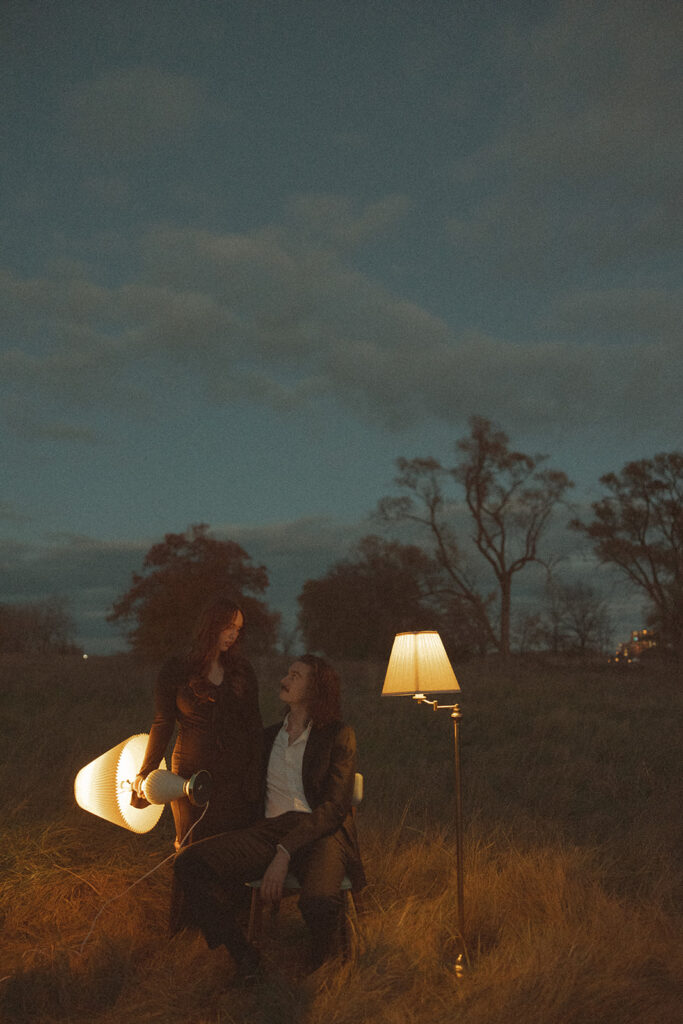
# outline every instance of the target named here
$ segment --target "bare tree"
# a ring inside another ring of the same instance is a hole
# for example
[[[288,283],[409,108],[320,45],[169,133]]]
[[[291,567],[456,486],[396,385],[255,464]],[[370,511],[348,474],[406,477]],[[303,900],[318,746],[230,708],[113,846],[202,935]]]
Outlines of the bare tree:
[[[459,459],[452,468],[446,468],[433,458],[407,460],[399,458],[397,484],[405,493],[398,497],[384,498],[378,509],[384,521],[412,521],[426,528],[431,534],[435,557],[446,573],[454,596],[467,603],[489,642],[506,658],[510,652],[511,606],[512,583],[515,575],[532,563],[549,564],[540,554],[539,545],[552,513],[572,483],[564,472],[541,467],[548,456],[526,454],[510,449],[508,435],[486,418],[474,417],[470,420],[470,434],[455,444]],[[444,486],[450,479],[463,487],[465,505],[473,526],[472,541],[492,572],[498,589],[484,594],[462,555],[453,525],[454,501],[445,499]]]
[[[542,613],[537,612],[527,612],[517,619],[516,626],[513,631],[515,645],[520,654],[525,654],[531,651],[542,649],[545,642],[546,633]]]
[[[605,650],[608,643],[610,628],[609,617],[606,604],[589,584],[581,582],[566,585],[563,589],[562,596],[566,632],[572,648],[583,654],[590,650]]]
[[[582,582],[563,584],[551,581],[547,587],[547,605],[541,620],[547,646],[555,653],[570,651],[584,654],[590,651],[606,650],[609,639],[610,625],[606,603],[589,584]]]
[[[586,534],[593,542],[595,552],[602,563],[614,565],[636,587],[646,595],[652,610],[651,621],[661,634],[662,640],[683,658],[683,452],[671,452],[628,463],[619,474],[610,473],[599,479],[609,493],[591,506],[595,517],[588,523],[576,518],[571,524],[573,528]]]

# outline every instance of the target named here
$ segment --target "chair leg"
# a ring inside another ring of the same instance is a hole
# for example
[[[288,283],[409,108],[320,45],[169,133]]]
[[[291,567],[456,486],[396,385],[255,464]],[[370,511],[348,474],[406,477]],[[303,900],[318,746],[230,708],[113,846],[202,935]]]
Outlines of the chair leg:
[[[345,960],[351,959],[355,950],[358,931],[358,917],[354,899],[351,889],[346,889],[344,893],[342,912],[342,953]]]

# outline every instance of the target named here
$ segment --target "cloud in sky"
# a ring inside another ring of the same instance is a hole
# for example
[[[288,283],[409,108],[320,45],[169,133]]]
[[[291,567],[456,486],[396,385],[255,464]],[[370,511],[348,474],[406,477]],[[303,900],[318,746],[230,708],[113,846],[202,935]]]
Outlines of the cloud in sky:
[[[5,538],[16,547],[11,593],[67,590],[98,595],[79,607],[100,605],[143,544],[194,522],[237,523],[251,554],[278,568],[278,594],[290,605],[302,574],[325,571],[313,540],[332,558],[362,518],[388,488],[396,455],[446,455],[473,413],[495,418],[523,450],[550,452],[552,461],[594,494],[597,478],[628,460],[678,446],[683,435],[679,179],[683,150],[679,55],[683,8],[670,0],[551,0],[547,3],[316,4],[161,5],[130,1],[38,6],[9,1],[0,48],[6,75],[2,169],[3,250],[0,256],[0,380]]]
[[[140,66],[109,71],[94,80],[86,80],[71,88],[64,97],[62,115],[67,135],[79,156],[108,161],[117,161],[168,145],[184,143],[208,120],[217,113],[218,105],[209,101],[198,81],[193,76],[173,74],[152,66]]]
[[[247,392],[254,400],[280,407],[294,401],[332,400],[371,421],[389,426],[435,418],[456,424],[476,410],[526,430],[557,421],[571,427],[593,413],[599,421],[613,418],[627,397],[630,420],[635,429],[656,417],[673,415],[682,358],[678,340],[681,306],[680,290],[611,288],[557,292],[544,315],[545,338],[522,341],[452,328],[445,320],[392,292],[343,256],[349,238],[376,237],[396,216],[403,217],[407,206],[392,196],[350,215],[347,201],[329,197],[301,197],[289,206],[301,215],[293,227],[275,223],[248,233],[219,234],[192,228],[157,226],[140,238],[141,264],[133,281],[110,288],[83,277],[23,279],[6,272],[0,280],[0,296],[24,331],[24,342],[0,355],[5,386],[31,389],[36,410],[52,403],[62,411],[53,435],[84,437],[87,428],[66,419],[71,408],[142,406],[153,379],[146,366],[163,376],[182,370],[200,378],[216,401]],[[36,430],[28,417],[13,419],[15,429]]]
[[[634,190],[641,197],[644,185],[663,190],[672,199],[676,189],[676,156],[680,156],[682,115],[679,102],[680,33],[683,26],[681,6],[673,1],[647,5],[637,0],[600,4],[567,0],[548,9],[548,15],[527,33],[513,27],[505,37],[499,53],[510,89],[498,112],[496,137],[471,157],[471,169],[483,167],[494,173],[504,164],[507,174],[555,189],[568,183],[587,190],[618,177],[620,191]]]
[[[683,140],[683,112],[680,100],[680,42],[683,16],[679,3],[595,3],[559,3],[528,33],[514,27],[505,35],[500,48],[501,74],[509,85],[488,139],[456,162],[458,179],[471,184],[475,208],[452,212],[450,234],[459,250],[510,276],[524,278],[534,275],[551,284],[562,275],[619,269],[632,275],[642,273],[642,261],[653,254],[680,251],[683,227],[679,198]]]

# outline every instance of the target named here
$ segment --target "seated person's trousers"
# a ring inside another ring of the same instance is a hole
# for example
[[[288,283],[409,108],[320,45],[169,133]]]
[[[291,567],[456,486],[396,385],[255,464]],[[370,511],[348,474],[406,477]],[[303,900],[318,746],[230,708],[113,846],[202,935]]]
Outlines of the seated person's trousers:
[[[180,852],[174,863],[175,874],[184,891],[192,917],[203,933],[210,948],[225,945],[238,964],[250,955],[251,950],[235,915],[243,901],[245,883],[261,878],[275,855],[277,846],[305,813],[292,811],[274,818],[265,819],[248,828],[229,832],[198,841]],[[336,951],[342,907],[341,884],[347,869],[347,857],[343,844],[333,833],[306,845],[292,856],[289,869],[301,883],[299,907],[311,935],[313,965],[318,966]]]

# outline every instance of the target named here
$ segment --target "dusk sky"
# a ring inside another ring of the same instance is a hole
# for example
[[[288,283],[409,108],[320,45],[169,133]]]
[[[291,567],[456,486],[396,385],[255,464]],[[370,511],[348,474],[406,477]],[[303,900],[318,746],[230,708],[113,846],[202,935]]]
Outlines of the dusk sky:
[[[103,619],[151,544],[196,522],[240,543],[272,577],[266,600],[291,622],[303,580],[321,574],[365,533],[379,531],[367,518],[392,487],[396,457],[430,455],[448,462],[473,413],[494,419],[522,451],[543,452],[576,482],[571,498],[582,508],[600,495],[599,475],[683,444],[681,238],[683,4],[674,1],[436,2],[109,0],[3,0],[0,9],[2,124],[0,269],[2,429],[0,512],[0,602],[36,601],[57,593],[68,599],[85,650],[105,653],[123,645]],[[613,600],[617,627],[637,629],[640,604],[591,571]],[[562,543],[590,568],[580,537],[563,533]]]

